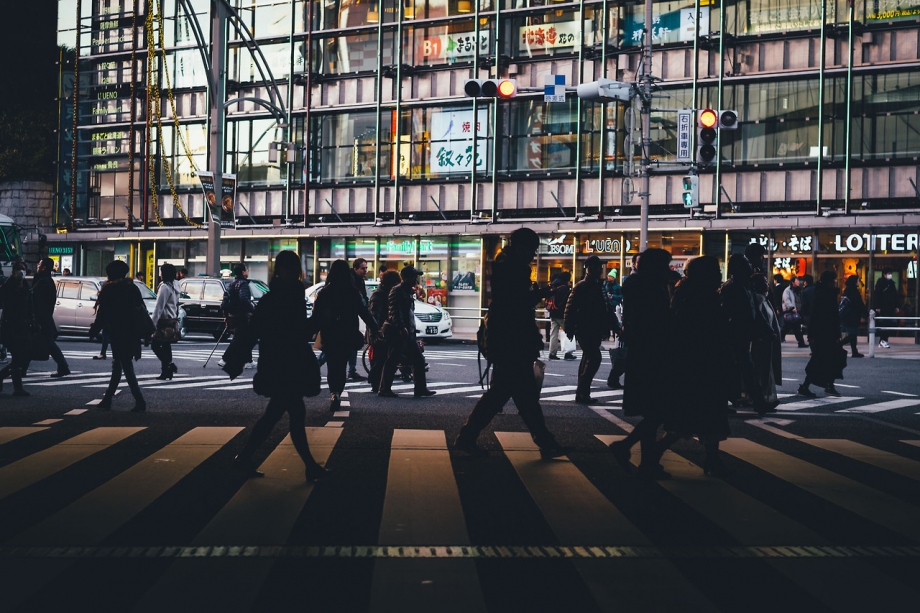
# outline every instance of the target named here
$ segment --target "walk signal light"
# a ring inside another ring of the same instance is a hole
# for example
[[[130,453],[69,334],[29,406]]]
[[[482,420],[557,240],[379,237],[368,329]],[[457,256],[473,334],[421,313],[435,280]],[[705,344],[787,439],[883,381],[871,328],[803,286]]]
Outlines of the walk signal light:
[[[718,114],[712,109],[705,109],[699,112],[698,121],[697,158],[697,163],[701,165],[707,165],[712,163],[716,155],[716,151],[715,144],[717,136],[716,128],[718,125]]]
[[[517,88],[515,79],[489,79],[485,80],[477,79],[469,79],[464,82],[464,91],[467,97],[482,97],[504,99],[509,99],[517,96]]]
[[[682,196],[683,204],[685,208],[699,208],[699,177],[695,175],[688,175],[683,177],[682,182],[683,191]]]

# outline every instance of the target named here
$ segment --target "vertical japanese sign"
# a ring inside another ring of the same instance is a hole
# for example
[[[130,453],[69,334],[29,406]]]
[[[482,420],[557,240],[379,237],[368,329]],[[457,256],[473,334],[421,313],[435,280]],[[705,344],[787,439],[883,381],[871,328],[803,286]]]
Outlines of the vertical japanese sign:
[[[692,119],[693,111],[689,109],[683,109],[678,111],[677,122],[677,144],[676,161],[681,162],[692,162],[691,145],[691,141]]]
[[[473,167],[473,137],[474,129],[477,139],[475,169],[479,171],[485,171],[487,167],[486,162],[488,126],[488,109],[479,109],[478,118],[475,122],[472,110],[443,111],[431,113],[431,142],[429,164],[431,173],[469,172]]]
[[[222,181],[221,190],[220,223],[222,227],[235,227],[235,214],[236,186],[236,176],[231,174],[224,174],[220,176]]]
[[[221,218],[219,206],[217,200],[213,173],[207,172],[198,172],[197,174],[204,194],[205,204],[212,220],[219,223]],[[208,218],[206,213],[205,218]]]

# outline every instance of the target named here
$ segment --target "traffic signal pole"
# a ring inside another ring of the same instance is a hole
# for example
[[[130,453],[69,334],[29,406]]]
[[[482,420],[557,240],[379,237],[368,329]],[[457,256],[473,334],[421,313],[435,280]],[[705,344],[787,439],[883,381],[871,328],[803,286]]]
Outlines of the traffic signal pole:
[[[209,133],[210,165],[214,174],[214,183],[216,195],[220,197],[222,186],[222,171],[224,152],[224,129],[223,122],[224,116],[226,56],[226,26],[227,14],[221,0],[211,0],[211,65],[212,69],[209,113],[210,135]],[[209,205],[206,200],[204,204],[206,218],[210,217],[208,224],[208,237],[206,255],[206,270],[209,275],[220,276],[220,251],[221,231],[220,220],[210,215]]]
[[[645,0],[645,42],[643,54],[643,71],[640,79],[642,130],[642,157],[640,167],[640,174],[642,178],[642,184],[640,216],[640,252],[648,248],[649,205],[650,195],[650,157],[651,135],[650,125],[651,103],[651,80],[653,19],[652,14],[652,0]]]

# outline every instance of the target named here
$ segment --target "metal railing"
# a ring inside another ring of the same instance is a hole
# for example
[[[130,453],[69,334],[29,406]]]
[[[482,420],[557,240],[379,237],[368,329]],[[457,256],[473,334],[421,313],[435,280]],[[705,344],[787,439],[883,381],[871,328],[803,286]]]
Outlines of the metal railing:
[[[488,311],[488,308],[466,307],[441,307],[447,310],[451,317],[451,319],[464,320],[473,320],[477,321],[481,319],[484,313]],[[476,312],[476,315],[454,315],[453,311],[472,311]],[[536,317],[535,320],[541,323],[546,323],[551,321],[551,318],[540,317]],[[546,310],[541,308],[535,308],[535,311],[539,313]]]
[[[869,336],[869,357],[874,359],[876,350],[876,332],[880,330],[883,331],[920,331],[920,327],[889,326],[877,327],[876,322],[882,320],[889,320],[898,321],[903,320],[916,321],[920,321],[920,317],[886,316],[883,317],[877,316],[875,310],[869,310],[869,322],[868,326]]]

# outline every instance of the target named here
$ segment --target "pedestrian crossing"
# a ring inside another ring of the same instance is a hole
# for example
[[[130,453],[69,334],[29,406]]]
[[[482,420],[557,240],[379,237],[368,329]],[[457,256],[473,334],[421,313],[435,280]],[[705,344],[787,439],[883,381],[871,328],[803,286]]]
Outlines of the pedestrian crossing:
[[[396,428],[381,438],[379,484],[364,483],[349,491],[348,480],[362,481],[369,469],[365,462],[349,463],[350,456],[370,452],[363,444],[348,444],[341,428],[307,427],[312,454],[334,471],[328,483],[305,483],[302,462],[287,435],[271,450],[259,467],[265,478],[238,480],[197,529],[178,528],[188,518],[170,513],[207,504],[169,497],[188,478],[207,472],[207,482],[226,480],[243,427],[206,425],[178,432],[135,427],[95,427],[55,443],[48,428],[0,428],[0,527],[11,510],[36,500],[44,485],[66,470],[72,482],[89,485],[58,505],[42,508],[14,533],[0,531],[1,609],[32,608],[58,583],[84,566],[111,562],[137,570],[135,584],[119,589],[118,610],[161,611],[166,609],[249,610],[266,608],[260,602],[292,564],[335,561],[368,600],[361,609],[380,611],[480,611],[505,609],[487,577],[495,571],[528,573],[544,566],[548,575],[567,576],[567,588],[603,611],[703,611],[743,609],[693,568],[710,563],[747,570],[752,588],[768,581],[775,598],[807,595],[786,608],[824,608],[837,611],[906,610],[920,595],[903,575],[887,573],[878,560],[896,559],[902,564],[920,565],[920,499],[915,493],[920,474],[920,438],[870,443],[846,439],[773,439],[778,445],[737,435],[721,445],[738,472],[724,479],[705,477],[691,448],[667,452],[661,462],[674,478],[650,483],[623,474],[604,447],[622,434],[601,433],[562,459],[543,461],[528,433],[501,430],[486,435],[490,456],[475,458],[452,452],[445,430]],[[331,543],[303,523],[330,519],[317,512],[343,494],[358,519],[375,522],[374,536],[362,543]],[[149,434],[138,457],[109,454],[112,462],[125,462],[101,483],[86,478],[93,456],[133,442]],[[502,541],[487,525],[506,508],[520,513],[513,520],[531,541]],[[29,438],[48,445],[17,458],[15,444]],[[835,458],[868,466],[871,472],[842,473]],[[143,531],[143,522],[154,522],[165,514],[176,528]],[[469,471],[502,487],[481,489],[469,479]],[[617,432],[630,432],[631,424],[617,418],[611,421]],[[849,517],[849,527],[824,520],[826,515]],[[672,530],[674,521],[690,523],[678,539]],[[67,593],[71,607],[81,608],[80,593]],[[527,583],[540,594],[560,587]],[[849,534],[879,534],[873,543]],[[799,510],[817,504],[821,512]]]

